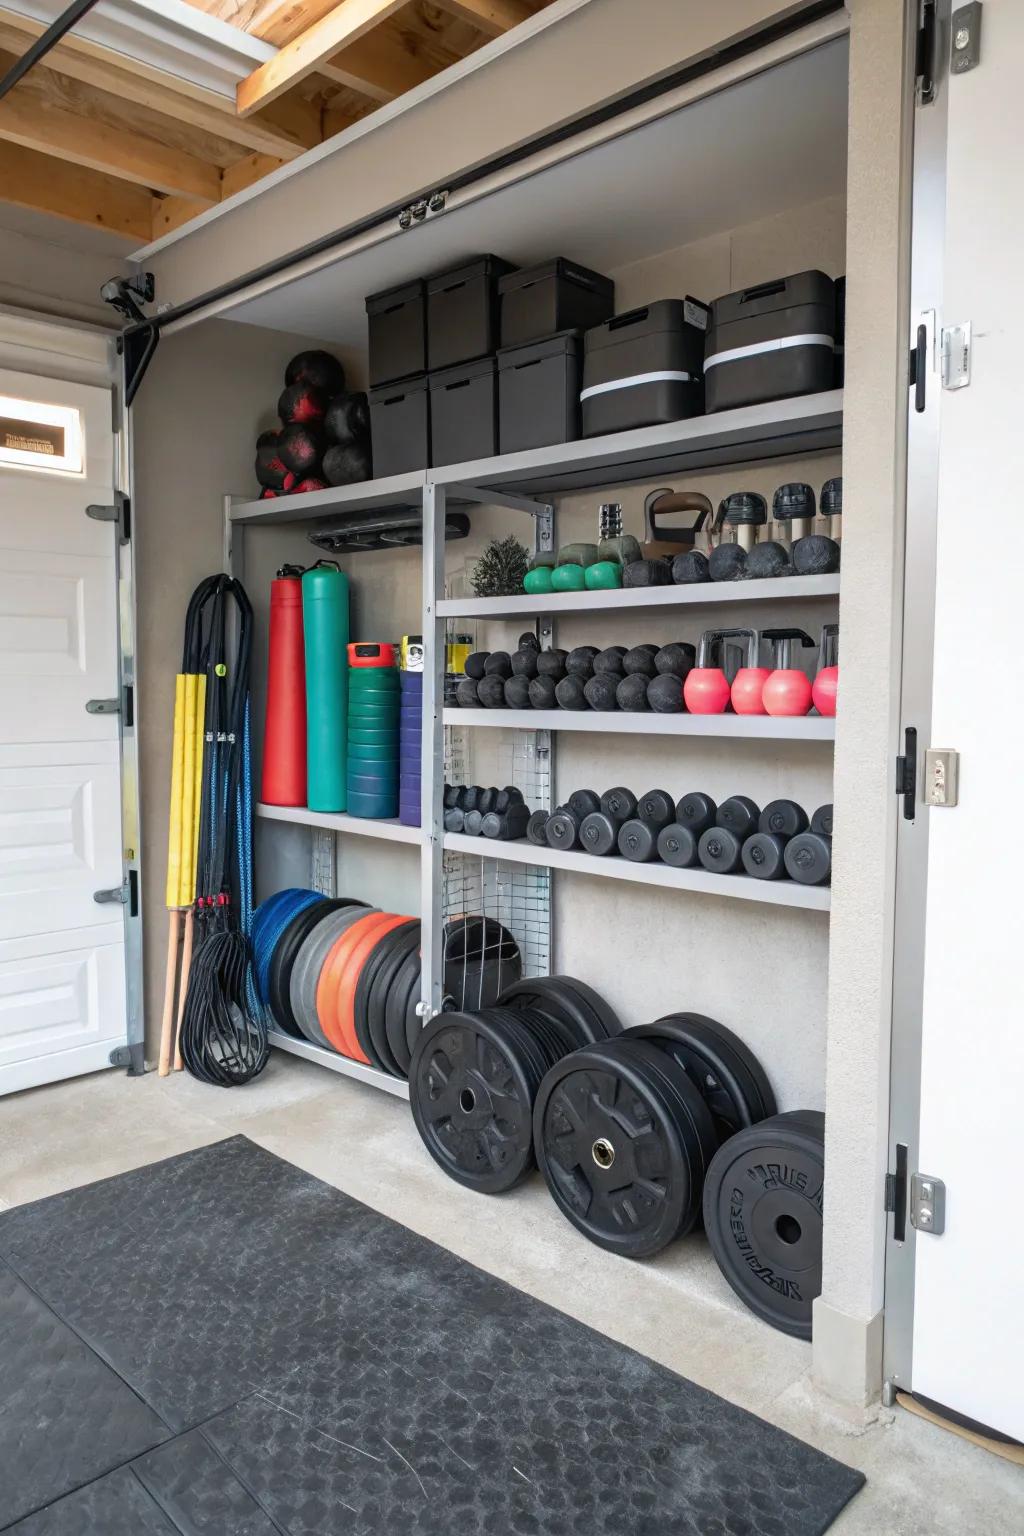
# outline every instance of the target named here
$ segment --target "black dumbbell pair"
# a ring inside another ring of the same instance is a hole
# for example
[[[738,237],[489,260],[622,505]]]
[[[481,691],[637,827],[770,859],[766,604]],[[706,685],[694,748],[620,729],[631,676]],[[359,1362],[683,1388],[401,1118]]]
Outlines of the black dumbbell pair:
[[[446,784],[444,792],[444,827],[446,832],[462,832],[474,836],[481,835],[492,839],[508,841],[525,836],[531,812],[524,802],[522,793],[516,786],[507,786],[502,789],[474,786],[456,786]]]
[[[466,675],[457,688],[458,703],[463,707],[555,709],[673,713],[684,710],[682,684],[697,659],[694,645],[688,643],[644,644],[629,648],[617,644],[603,649],[585,644],[569,651],[556,648],[540,651],[534,635],[522,635],[517,652],[474,653],[466,660]]]

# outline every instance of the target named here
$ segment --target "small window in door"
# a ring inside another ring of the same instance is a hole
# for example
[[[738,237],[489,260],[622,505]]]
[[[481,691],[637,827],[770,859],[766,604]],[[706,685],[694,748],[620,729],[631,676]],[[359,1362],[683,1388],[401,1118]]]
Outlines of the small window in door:
[[[0,466],[82,475],[84,467],[84,449],[81,413],[75,408],[0,395]]]

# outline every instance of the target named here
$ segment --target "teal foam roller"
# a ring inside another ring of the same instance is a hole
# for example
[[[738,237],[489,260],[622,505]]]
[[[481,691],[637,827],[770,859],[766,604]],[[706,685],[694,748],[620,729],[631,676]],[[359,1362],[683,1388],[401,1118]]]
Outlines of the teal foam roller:
[[[347,646],[349,642],[349,584],[347,575],[326,564],[306,571],[302,577],[303,626],[305,662],[307,731],[307,804],[312,811],[335,812],[346,811],[346,785],[344,769],[347,740],[347,703],[348,683]]]
[[[374,819],[396,819],[399,811],[399,800],[397,784],[393,791],[383,794],[370,795],[352,794],[349,803],[349,814],[359,818]]]

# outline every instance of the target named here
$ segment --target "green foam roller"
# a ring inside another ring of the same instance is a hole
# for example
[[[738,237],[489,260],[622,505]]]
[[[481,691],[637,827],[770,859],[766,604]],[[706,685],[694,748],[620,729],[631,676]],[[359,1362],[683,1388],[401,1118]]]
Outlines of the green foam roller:
[[[552,573],[552,590],[556,592],[581,591],[585,589],[585,572],[581,564],[565,564],[557,567]]]
[[[588,567],[585,572],[585,585],[587,590],[609,590],[622,588],[622,567],[616,562],[608,560],[602,560]]]
[[[306,691],[307,737],[307,798],[309,808],[319,812],[345,812],[347,795],[345,772],[349,625],[349,577],[330,565],[317,565],[302,575],[302,590]]]

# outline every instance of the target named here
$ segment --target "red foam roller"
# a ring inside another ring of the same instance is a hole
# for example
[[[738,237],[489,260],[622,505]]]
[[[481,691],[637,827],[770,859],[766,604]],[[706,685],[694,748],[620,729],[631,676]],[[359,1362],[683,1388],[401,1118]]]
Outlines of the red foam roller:
[[[305,670],[301,579],[287,575],[271,581],[267,701],[263,759],[262,798],[264,803],[283,806],[305,806],[307,798],[306,713]]]

